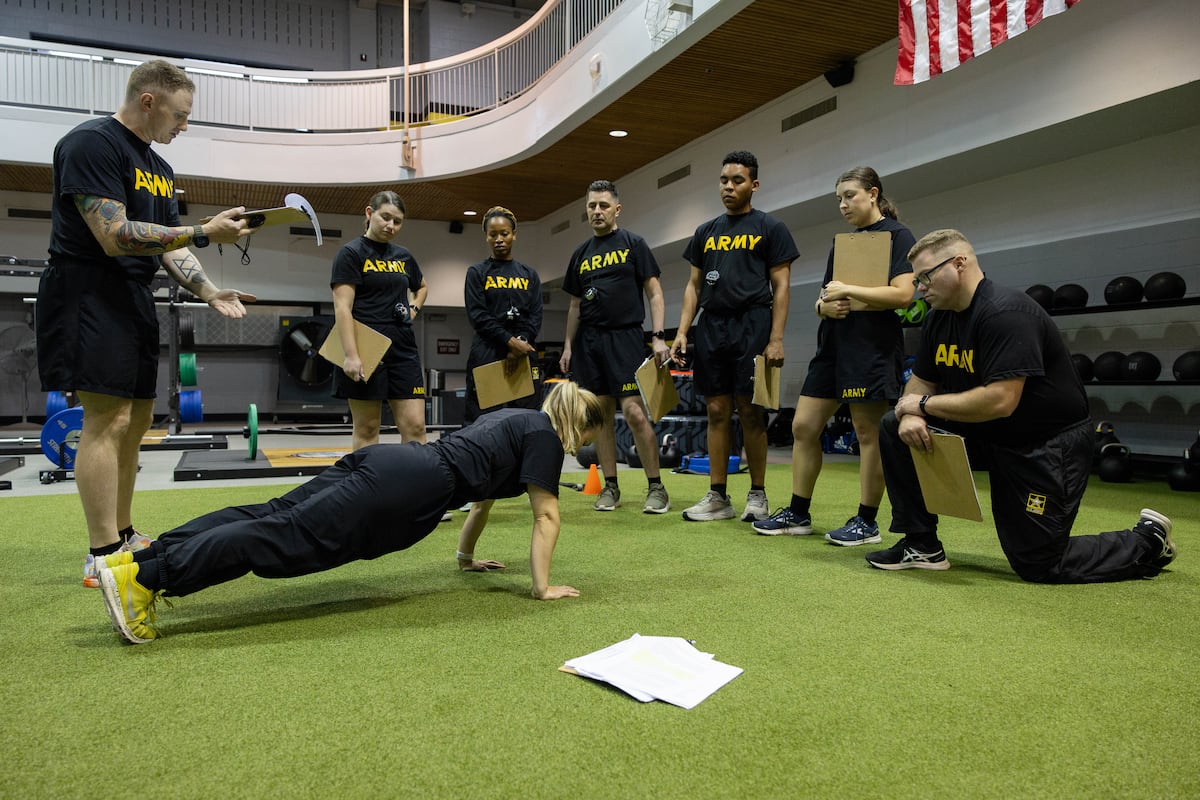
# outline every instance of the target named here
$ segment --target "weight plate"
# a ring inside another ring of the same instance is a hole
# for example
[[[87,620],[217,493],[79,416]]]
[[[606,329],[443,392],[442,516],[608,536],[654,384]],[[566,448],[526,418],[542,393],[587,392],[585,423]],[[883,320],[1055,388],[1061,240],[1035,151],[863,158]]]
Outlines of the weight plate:
[[[184,352],[179,354],[179,371],[181,384],[185,386],[193,386],[197,385],[197,373],[196,354],[191,352]]]
[[[45,414],[47,421],[56,414],[64,409],[68,408],[68,402],[64,392],[58,391],[48,393],[46,401]]]
[[[256,404],[250,403],[248,411],[248,422],[249,442],[248,447],[250,460],[256,460],[258,448],[258,414]]]
[[[77,446],[82,429],[83,415],[83,407],[74,407],[61,410],[48,419],[41,432],[40,442],[42,450],[48,459],[61,469],[74,469]]]
[[[189,311],[184,310],[179,312],[178,321],[179,339],[181,347],[184,351],[189,351],[193,349],[195,344],[194,329],[194,315]]]
[[[179,396],[179,413],[180,421],[186,423],[198,423],[203,421],[203,416],[201,391],[197,389],[180,391]]]

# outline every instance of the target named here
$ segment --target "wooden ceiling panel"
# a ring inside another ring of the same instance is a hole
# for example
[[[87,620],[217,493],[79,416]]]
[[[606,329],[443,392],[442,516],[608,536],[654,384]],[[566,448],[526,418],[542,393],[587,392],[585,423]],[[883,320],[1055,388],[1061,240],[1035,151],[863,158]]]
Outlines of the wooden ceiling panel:
[[[895,0],[758,0],[547,149],[521,161],[483,173],[440,180],[389,184],[331,186],[246,184],[178,174],[176,182],[191,203],[216,207],[277,205],[285,192],[300,192],[320,213],[359,215],[371,193],[382,188],[395,188],[402,192],[410,219],[461,220],[467,208],[481,212],[493,205],[507,205],[523,221],[535,221],[583,196],[587,183],[599,177],[615,178],[627,174],[742,116],[897,36],[897,11]],[[52,187],[49,167],[0,164],[0,189],[49,193]],[[632,135],[619,140],[606,134],[613,127],[629,130]]]

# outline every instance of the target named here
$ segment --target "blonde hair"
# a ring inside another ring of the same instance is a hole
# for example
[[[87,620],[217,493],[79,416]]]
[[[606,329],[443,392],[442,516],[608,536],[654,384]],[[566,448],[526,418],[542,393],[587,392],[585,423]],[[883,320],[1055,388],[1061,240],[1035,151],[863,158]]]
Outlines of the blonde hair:
[[[953,244],[961,242],[972,255],[973,249],[964,234],[954,229],[939,229],[926,234],[917,241],[908,252],[907,257],[910,262],[926,250],[943,251]]]
[[[603,405],[597,396],[590,391],[582,388],[575,382],[565,381],[556,384],[543,403],[542,410],[548,417],[566,452],[574,454],[583,443],[582,439],[584,432],[591,428],[599,427],[603,423],[605,416]]]
[[[195,85],[186,72],[178,67],[163,60],[153,60],[142,63],[133,69],[127,82],[126,102],[132,102],[145,92],[158,92],[173,93],[182,89],[194,93]]]

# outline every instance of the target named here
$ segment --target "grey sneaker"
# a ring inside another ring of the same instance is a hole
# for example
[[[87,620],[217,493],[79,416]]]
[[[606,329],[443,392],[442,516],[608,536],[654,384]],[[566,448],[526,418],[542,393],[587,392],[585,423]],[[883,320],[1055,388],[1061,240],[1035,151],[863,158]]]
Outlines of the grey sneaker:
[[[651,484],[646,497],[645,503],[643,507],[643,513],[652,514],[662,514],[667,513],[670,509],[670,504],[669,497],[664,485],[660,482]]]
[[[730,501],[727,497],[710,490],[698,503],[684,510],[682,516],[684,520],[693,521],[709,521],[735,518],[735,513]]]
[[[601,511],[613,511],[621,506],[619,488],[611,484],[605,484],[594,505],[594,510]]]
[[[1171,520],[1161,513],[1149,508],[1143,508],[1140,512],[1139,522],[1134,526],[1134,530],[1146,537],[1162,549],[1153,558],[1153,564],[1159,569],[1164,568],[1175,559],[1177,551],[1171,535],[1173,525]]]
[[[741,516],[741,520],[750,522],[767,519],[770,513],[766,493],[762,490],[750,490],[747,495],[745,508]]]

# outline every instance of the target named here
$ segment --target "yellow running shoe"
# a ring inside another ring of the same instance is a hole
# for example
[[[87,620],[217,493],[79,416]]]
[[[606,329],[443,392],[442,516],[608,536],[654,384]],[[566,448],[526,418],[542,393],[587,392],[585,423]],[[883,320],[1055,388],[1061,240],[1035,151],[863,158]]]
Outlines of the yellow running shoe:
[[[152,624],[155,620],[155,603],[160,593],[148,590],[136,580],[140,564],[128,563],[100,570],[100,583],[106,608],[119,634],[128,642],[134,644],[146,643],[159,636]]]

